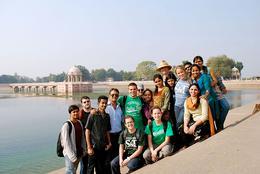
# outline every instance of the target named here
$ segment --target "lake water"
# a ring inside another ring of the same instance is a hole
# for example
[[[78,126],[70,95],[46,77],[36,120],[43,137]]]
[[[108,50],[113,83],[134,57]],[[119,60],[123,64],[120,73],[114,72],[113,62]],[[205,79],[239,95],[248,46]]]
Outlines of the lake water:
[[[0,118],[1,120],[0,125],[1,129],[0,134],[0,173],[21,174],[30,174],[45,173],[64,167],[64,159],[56,156],[56,142],[59,131],[64,121],[68,119],[68,114],[67,109],[70,104],[79,104],[78,98],[74,99],[69,98],[47,97],[10,97],[6,95],[0,94]],[[227,97],[233,108],[234,107],[238,107],[258,99],[260,99],[260,90],[243,90],[241,91],[230,91]],[[96,106],[96,100],[95,100],[93,105]]]

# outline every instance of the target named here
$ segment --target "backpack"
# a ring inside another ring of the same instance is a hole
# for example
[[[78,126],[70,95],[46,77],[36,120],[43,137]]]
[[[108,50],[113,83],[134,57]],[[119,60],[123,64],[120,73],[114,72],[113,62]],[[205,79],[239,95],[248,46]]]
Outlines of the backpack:
[[[128,96],[126,95],[124,95],[122,101],[122,103],[120,103],[120,106],[123,112],[124,115],[125,113],[125,107],[126,101]],[[144,105],[144,99],[143,101],[142,97],[138,97],[140,96],[137,97],[141,100],[142,106],[142,110],[141,111],[143,114],[143,110],[142,112]]]
[[[140,132],[141,130],[140,129],[136,129],[135,135],[136,135],[137,140],[139,140],[140,136]],[[124,141],[126,139],[127,131],[127,129],[124,129],[123,134]]]
[[[168,127],[168,122],[166,121],[162,121],[163,125],[164,132],[166,135],[167,125]],[[151,135],[153,138],[152,128],[153,126],[152,121],[149,125],[150,133],[151,131]]]
[[[58,136],[57,146],[56,151],[58,157],[64,157],[63,152],[63,147],[61,143],[61,131]],[[69,138],[71,133],[72,127],[72,125],[70,121],[67,121],[63,124],[68,123],[69,127]]]

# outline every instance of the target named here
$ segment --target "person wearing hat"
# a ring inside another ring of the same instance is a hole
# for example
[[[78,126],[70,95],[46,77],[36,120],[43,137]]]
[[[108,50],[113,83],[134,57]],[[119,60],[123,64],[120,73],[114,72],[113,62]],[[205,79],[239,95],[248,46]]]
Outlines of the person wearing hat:
[[[159,65],[157,69],[156,70],[160,72],[163,78],[164,86],[166,83],[166,78],[169,74],[171,72],[172,66],[168,64],[165,60],[162,60]]]

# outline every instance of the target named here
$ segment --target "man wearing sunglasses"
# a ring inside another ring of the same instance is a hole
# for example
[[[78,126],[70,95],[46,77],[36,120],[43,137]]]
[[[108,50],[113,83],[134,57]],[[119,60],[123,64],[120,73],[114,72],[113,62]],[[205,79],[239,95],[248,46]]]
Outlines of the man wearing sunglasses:
[[[91,106],[91,101],[89,97],[87,96],[82,96],[81,99],[81,105],[82,107],[79,113],[79,119],[82,123],[84,130],[85,133],[85,127],[90,113],[93,108]],[[82,159],[80,163],[80,174],[84,174],[87,173],[88,159],[88,155],[86,154]]]
[[[143,97],[141,96],[143,96],[144,89],[144,85],[141,83],[140,82],[137,86],[138,91],[137,92],[137,96]]]
[[[106,108],[106,113],[108,113],[110,117],[111,130],[110,131],[110,138],[112,146],[112,147],[110,150],[110,160],[111,160],[117,156],[118,156],[119,150],[118,152],[119,146],[118,142],[119,136],[122,130],[123,114],[122,110],[119,104],[118,102],[117,104],[117,100],[119,96],[119,90],[116,88],[111,88],[109,92],[109,99],[108,104]]]
[[[191,77],[191,69],[192,63],[190,62],[185,62],[184,64],[184,68],[189,78]]]

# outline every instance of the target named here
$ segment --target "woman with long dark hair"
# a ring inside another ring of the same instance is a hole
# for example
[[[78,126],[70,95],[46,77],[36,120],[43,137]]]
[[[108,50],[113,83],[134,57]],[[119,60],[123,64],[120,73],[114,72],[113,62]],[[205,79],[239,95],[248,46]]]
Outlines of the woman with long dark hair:
[[[161,75],[159,74],[155,74],[153,78],[153,80],[155,84],[155,90],[153,96],[154,102],[154,106],[159,106],[161,108],[163,115],[162,119],[167,121],[170,120],[170,116],[169,112],[170,106],[169,108],[170,100],[170,91],[168,87],[164,86],[163,81],[163,79]]]
[[[205,137],[214,134],[214,130],[215,129],[211,130],[211,126],[213,122],[211,114],[207,100],[203,98],[201,98],[199,85],[195,83],[190,85],[189,89],[190,97],[189,97],[185,100],[184,107],[184,118],[183,131],[184,135],[183,136],[185,145],[187,146],[191,144],[195,139],[201,137],[201,136]]]

